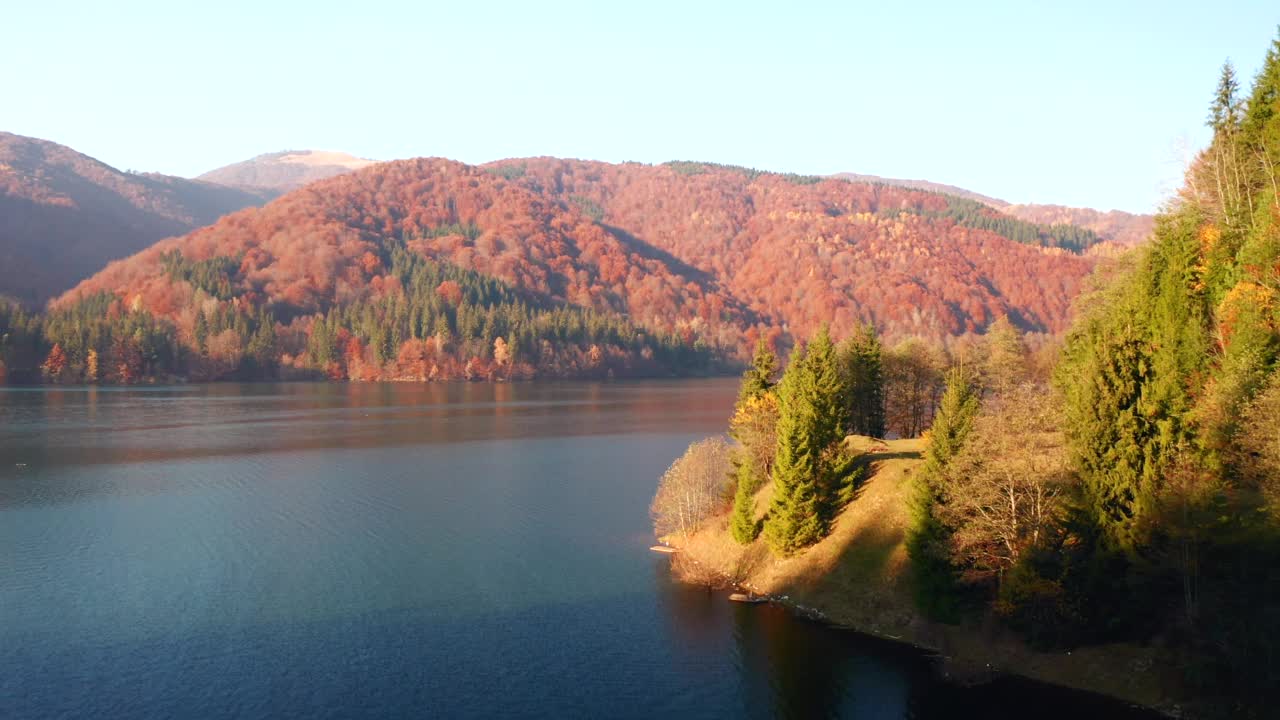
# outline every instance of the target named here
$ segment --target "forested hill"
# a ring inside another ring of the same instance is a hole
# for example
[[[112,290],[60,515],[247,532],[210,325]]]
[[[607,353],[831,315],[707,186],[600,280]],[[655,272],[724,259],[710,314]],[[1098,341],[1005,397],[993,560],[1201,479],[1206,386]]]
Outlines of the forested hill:
[[[36,307],[102,268],[108,261],[130,255],[167,236],[180,235],[244,207],[263,204],[271,194],[156,174],[125,173],[57,143],[0,132],[0,293]]]
[[[1001,315],[1009,315],[1024,329],[1049,333],[1065,327],[1069,305],[1091,264],[1061,249],[1046,249],[1033,231],[1015,241],[1000,232],[1034,228],[964,200],[922,191],[805,176],[784,175],[702,163],[679,162],[655,166],[538,158],[492,163],[485,169],[579,209],[632,242],[661,251],[714,278],[757,313],[793,334],[805,335],[827,322],[836,333],[845,333],[861,322],[872,322],[890,337],[917,335],[933,338],[980,331]],[[963,203],[973,217],[961,218],[952,210]]]
[[[1130,213],[1116,210],[1102,211],[1086,208],[1077,208],[1047,204],[1011,204],[998,208],[1003,213],[1025,221],[1042,225],[1070,225],[1090,231],[1103,240],[1123,248],[1135,246],[1150,238],[1154,228],[1155,220],[1153,215]]]
[[[1049,204],[1015,204],[958,187],[929,181],[891,178],[853,173],[838,173],[835,177],[857,182],[896,186],[938,193],[969,202],[956,204],[961,206],[979,204],[1026,223],[1050,228],[1070,226],[1091,233],[1093,237],[1084,236],[1086,246],[1103,245],[1094,251],[1111,253],[1136,245],[1149,238],[1154,226],[1154,216],[1114,210],[1106,211]]]
[[[1069,306],[1092,262],[1029,236],[1023,243],[948,212],[948,198],[927,192],[688,163],[655,166],[533,159],[475,167],[439,158],[382,163],[303,187],[260,209],[237,213],[181,238],[166,240],[97,274],[57,301],[53,315],[65,320],[32,344],[24,363],[10,351],[9,368],[32,367],[40,345],[70,353],[58,377],[84,378],[89,349],[97,349],[100,379],[120,363],[104,354],[138,355],[83,330],[67,337],[86,307],[119,321],[139,313],[156,320],[162,352],[118,377],[170,373],[194,377],[274,373],[315,373],[357,378],[582,376],[702,371],[742,360],[758,335],[789,340],[827,322],[838,332],[872,321],[889,337],[941,338],[978,331],[1005,314],[1026,331],[1053,332],[1065,328]]]

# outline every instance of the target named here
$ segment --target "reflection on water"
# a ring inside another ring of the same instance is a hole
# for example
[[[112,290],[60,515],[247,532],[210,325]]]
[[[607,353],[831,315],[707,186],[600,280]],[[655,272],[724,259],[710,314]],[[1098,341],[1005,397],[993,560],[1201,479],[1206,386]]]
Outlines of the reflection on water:
[[[1052,708],[1084,707],[1041,689],[1001,688],[989,696],[942,687],[921,655],[796,619],[775,608],[728,604],[723,595],[672,583],[663,557],[651,555],[647,507],[657,476],[690,441],[721,431],[734,399],[733,381],[602,384],[424,385],[256,384],[151,388],[0,391],[0,717],[653,717],[952,717],[965,704],[989,714],[1020,693],[1053,698]]]

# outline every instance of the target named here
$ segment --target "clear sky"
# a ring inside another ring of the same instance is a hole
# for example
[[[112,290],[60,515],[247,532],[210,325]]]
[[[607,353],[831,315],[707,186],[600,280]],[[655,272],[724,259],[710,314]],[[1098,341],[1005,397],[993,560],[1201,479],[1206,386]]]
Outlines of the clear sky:
[[[1172,190],[1186,154],[1207,141],[1203,120],[1220,64],[1230,57],[1247,87],[1280,23],[1277,0],[1005,2],[728,2],[389,2],[381,0],[284,2],[88,1],[11,2],[0,35],[0,129],[58,141],[121,168],[191,175],[264,152],[306,148],[341,150],[378,160],[433,154],[475,163],[512,156],[549,155],[616,161],[706,160],[801,173],[860,172],[947,182],[1008,200],[1150,211]]]

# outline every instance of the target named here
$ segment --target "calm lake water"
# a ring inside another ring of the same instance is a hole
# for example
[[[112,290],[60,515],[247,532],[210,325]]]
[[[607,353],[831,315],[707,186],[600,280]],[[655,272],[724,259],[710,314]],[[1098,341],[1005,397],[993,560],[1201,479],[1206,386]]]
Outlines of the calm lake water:
[[[910,718],[1001,717],[1116,717],[1122,708],[1094,699],[1011,681],[965,692],[939,683],[928,660],[914,652],[796,619],[773,607],[731,605],[724,596],[672,583],[663,556],[653,554],[647,507],[658,476],[689,442],[723,429],[737,387],[733,380],[625,384],[417,385],[255,384],[136,389],[0,390],[0,718],[792,717]]]

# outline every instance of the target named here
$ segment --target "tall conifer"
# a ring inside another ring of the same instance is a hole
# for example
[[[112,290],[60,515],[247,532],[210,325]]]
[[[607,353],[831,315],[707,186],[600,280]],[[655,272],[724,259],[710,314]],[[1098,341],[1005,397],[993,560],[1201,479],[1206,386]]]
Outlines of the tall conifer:
[[[759,533],[759,524],[755,517],[755,495],[767,478],[768,466],[756,459],[770,456],[775,448],[762,448],[755,445],[770,441],[772,433],[759,431],[758,424],[773,422],[768,415],[772,406],[771,398],[767,398],[774,385],[773,377],[776,367],[776,358],[763,338],[758,342],[752,365],[744,372],[730,432],[739,445],[733,455],[736,486],[730,532],[738,543],[747,544],[755,540]]]
[[[848,462],[840,447],[844,437],[844,384],[836,365],[834,347],[824,326],[806,346],[796,350],[778,387],[779,415],[777,430],[777,452],[773,465],[774,497],[764,529],[771,548],[778,554],[789,555],[820,540],[826,532],[833,511],[840,501],[843,480],[847,474]]]
[[[979,409],[979,398],[972,378],[965,369],[952,369],[947,376],[947,387],[931,427],[923,465],[912,479],[911,526],[908,531],[907,549],[912,562],[916,601],[921,610],[934,619],[952,621],[956,619],[956,581],[947,546],[950,535],[947,527],[938,519],[937,506],[941,499],[939,484],[949,462],[961,448],[969,434]]]
[[[848,432],[883,439],[885,432],[884,386],[882,359],[882,348],[874,326],[868,324],[859,328],[852,337],[842,343],[837,355],[846,387],[848,410]]]

